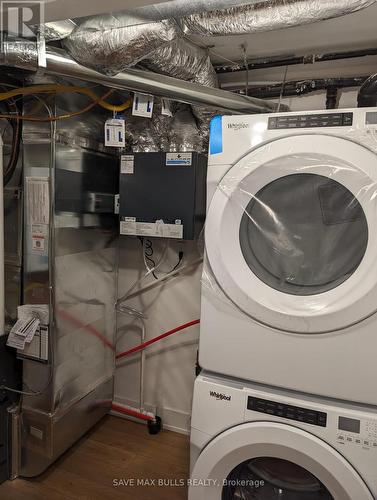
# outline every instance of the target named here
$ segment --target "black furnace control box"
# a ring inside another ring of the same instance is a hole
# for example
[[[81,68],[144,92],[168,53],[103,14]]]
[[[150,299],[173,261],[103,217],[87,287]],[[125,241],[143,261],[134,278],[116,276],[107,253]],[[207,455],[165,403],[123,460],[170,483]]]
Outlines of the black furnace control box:
[[[160,237],[193,240],[199,236],[204,224],[206,212],[206,188],[207,156],[199,153],[167,153],[157,152],[155,153],[138,153],[122,155],[121,160],[119,214],[120,212],[120,234],[148,237]]]

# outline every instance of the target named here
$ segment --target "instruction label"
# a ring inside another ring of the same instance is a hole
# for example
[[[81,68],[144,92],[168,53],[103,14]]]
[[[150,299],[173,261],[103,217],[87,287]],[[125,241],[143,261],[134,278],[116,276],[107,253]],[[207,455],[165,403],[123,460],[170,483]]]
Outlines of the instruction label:
[[[26,180],[27,204],[28,224],[33,225],[38,224],[45,225],[49,224],[50,211],[49,178],[47,177],[27,177]]]
[[[166,156],[166,166],[175,166],[179,165],[186,166],[191,166],[192,164],[192,153],[167,153]]]
[[[151,118],[153,113],[154,96],[146,94],[136,92],[134,96],[133,104],[132,115],[137,116]]]
[[[32,341],[28,344],[26,344],[24,350],[18,350],[18,356],[24,358],[28,358],[33,359],[37,361],[43,362],[47,362],[49,358],[49,329],[47,325],[40,325],[36,332]]]
[[[120,235],[157,237],[179,239],[183,239],[183,227],[181,220],[177,220],[175,224],[166,224],[160,221],[152,222],[137,222],[135,217],[124,217],[120,222]]]
[[[125,147],[125,120],[121,119],[117,119],[113,118],[115,119],[110,119],[105,122],[105,146],[112,147]]]
[[[121,158],[121,174],[133,174],[134,172],[134,155],[122,155]]]

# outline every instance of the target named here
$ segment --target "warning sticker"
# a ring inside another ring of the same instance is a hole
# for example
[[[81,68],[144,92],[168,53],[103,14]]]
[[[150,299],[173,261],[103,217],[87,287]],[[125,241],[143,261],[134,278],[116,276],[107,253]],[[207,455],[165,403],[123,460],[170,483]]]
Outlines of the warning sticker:
[[[180,165],[185,166],[191,166],[192,164],[192,153],[167,153],[166,156],[166,166]]]
[[[29,225],[40,224],[45,225],[49,224],[50,209],[49,194],[49,177],[26,177],[27,206],[28,220]]]
[[[48,225],[36,224],[31,226],[31,231],[32,247],[31,249],[33,253],[42,254],[47,254],[48,236]]]

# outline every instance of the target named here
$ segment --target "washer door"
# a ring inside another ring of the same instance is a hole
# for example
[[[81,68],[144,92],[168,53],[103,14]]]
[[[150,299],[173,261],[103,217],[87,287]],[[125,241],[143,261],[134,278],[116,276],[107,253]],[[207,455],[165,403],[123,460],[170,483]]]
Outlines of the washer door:
[[[262,146],[251,152],[229,170],[220,183],[210,204],[206,226],[206,251],[213,274],[225,294],[243,311],[258,321],[283,331],[303,333],[321,333],[341,329],[358,322],[377,311],[377,278],[377,156],[369,150],[351,141],[331,136],[307,134],[282,138]]]
[[[357,472],[338,452],[316,437],[300,429],[288,425],[269,422],[254,422],[241,425],[224,432],[208,444],[199,457],[193,469],[189,491],[189,500],[235,500],[239,499],[268,500],[373,500],[371,493]]]

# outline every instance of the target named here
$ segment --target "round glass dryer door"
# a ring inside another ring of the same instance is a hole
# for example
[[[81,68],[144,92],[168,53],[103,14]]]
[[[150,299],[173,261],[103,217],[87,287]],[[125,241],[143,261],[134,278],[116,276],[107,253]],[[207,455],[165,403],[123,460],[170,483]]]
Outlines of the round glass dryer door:
[[[344,500],[372,500],[372,496],[367,486],[358,473],[344,457],[324,441],[310,433],[296,427],[281,423],[259,421],[241,424],[227,430],[213,439],[202,451],[192,470],[189,500]]]
[[[247,500],[318,500],[333,500],[333,497],[322,482],[305,469],[296,464],[283,459],[279,459],[271,457],[258,457],[244,462],[232,470],[226,479],[222,494],[222,500],[236,500],[240,499]]]
[[[224,293],[240,308],[254,319],[283,331],[299,333],[323,333],[341,329],[358,322],[376,312],[377,274],[377,156],[369,150],[351,141],[331,136],[309,134],[282,138],[262,146],[251,152],[229,170],[220,183],[211,202],[206,222],[206,249],[211,268]]]
[[[355,196],[346,188],[336,181],[317,174],[299,173],[285,176],[273,181],[258,192],[245,209],[240,226],[240,242],[243,255],[252,272],[262,281],[278,291],[294,295],[311,295],[323,293],[337,287],[352,275],[359,265],[366,252],[368,241],[368,226],[364,211]]]

